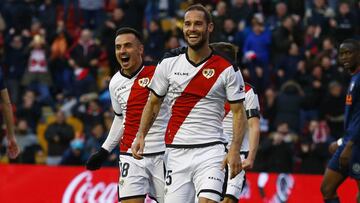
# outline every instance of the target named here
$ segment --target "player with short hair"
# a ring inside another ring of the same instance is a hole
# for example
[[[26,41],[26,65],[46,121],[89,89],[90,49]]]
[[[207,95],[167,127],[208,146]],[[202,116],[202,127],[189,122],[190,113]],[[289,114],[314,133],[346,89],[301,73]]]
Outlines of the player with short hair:
[[[2,109],[3,117],[5,121],[7,131],[6,135],[7,143],[7,153],[9,157],[9,158],[14,159],[19,155],[20,151],[19,147],[16,140],[15,135],[14,117],[12,109],[12,106],[8,91],[6,86],[5,83],[2,71],[0,68],[0,100]]]
[[[355,179],[360,191],[360,46],[359,41],[351,39],[347,39],[340,44],[339,51],[339,62],[343,67],[349,71],[352,76],[349,87],[347,91],[345,109],[345,116],[344,120],[345,134],[343,137],[342,142],[339,142],[340,146],[336,150],[331,159],[325,172],[321,187],[322,195],[325,203],[336,203],[340,202],[336,192],[338,188],[345,180],[348,176]]]
[[[99,169],[104,161],[112,150],[120,143],[120,158],[119,201],[126,203],[143,203],[147,193],[158,202],[163,202],[164,188],[164,169],[163,156],[165,149],[164,136],[168,119],[168,113],[166,101],[160,108],[160,115],[155,121],[146,138],[147,144],[144,150],[143,159],[139,160],[133,158],[131,152],[131,147],[139,127],[141,115],[150,93],[146,87],[152,78],[155,71],[155,66],[144,63],[142,57],[144,48],[141,36],[135,29],[125,27],[118,30],[116,34],[115,45],[115,51],[117,60],[122,68],[113,76],[110,82],[109,87],[112,104],[115,114],[113,122],[107,138],[103,144],[101,149],[91,156],[86,165],[87,169],[92,170]]]
[[[245,171],[252,168],[256,155],[259,141],[260,131],[260,107],[258,97],[254,88],[249,84],[245,82],[245,98],[244,105],[248,123],[248,127],[244,137],[240,151],[241,160],[245,160],[242,163],[243,170],[236,177],[232,179],[228,179],[226,188],[225,197],[222,203],[236,203],[239,201],[241,193],[246,181],[245,175]],[[214,51],[220,52],[231,59],[236,64],[237,58],[238,47],[230,43],[222,42],[219,42],[210,44]],[[229,141],[231,142],[233,133],[232,128],[232,114],[230,111],[228,102],[225,105],[225,117],[223,121],[223,126],[225,134],[229,137]],[[229,148],[229,144],[227,147]]]
[[[133,146],[133,157],[142,158],[143,149],[147,144],[145,137],[155,118],[159,115],[158,109],[161,104],[161,98],[165,97],[169,98],[171,106],[171,115],[165,135],[165,140],[167,148],[165,161],[166,169],[165,202],[193,202],[196,195],[200,203],[219,202],[222,197],[225,174],[224,166],[229,165],[231,178],[235,177],[241,170],[240,147],[243,138],[246,118],[243,103],[245,95],[243,79],[237,68],[233,66],[230,61],[212,51],[209,45],[209,35],[213,30],[214,26],[210,14],[206,8],[201,5],[197,4],[191,6],[185,11],[183,33],[188,46],[164,57],[157,67],[153,78],[149,86],[152,92],[151,96],[144,109],[139,130],[136,141]],[[233,113],[234,136],[228,153],[225,152],[226,137],[223,133],[222,122],[224,115],[224,106],[226,99],[230,104],[230,108]]]

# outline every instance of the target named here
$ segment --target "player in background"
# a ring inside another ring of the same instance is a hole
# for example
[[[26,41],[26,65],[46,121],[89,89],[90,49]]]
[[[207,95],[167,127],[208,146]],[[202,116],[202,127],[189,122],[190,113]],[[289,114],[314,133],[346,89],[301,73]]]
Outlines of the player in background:
[[[19,155],[20,151],[19,147],[16,140],[15,135],[14,117],[12,109],[12,106],[8,91],[6,86],[5,83],[2,71],[0,68],[0,97],[1,107],[6,126],[7,131],[6,135],[7,143],[7,151],[9,158],[14,159]]]
[[[343,137],[341,145],[337,149],[330,160],[327,168],[325,171],[324,177],[321,186],[321,191],[325,203],[336,203],[340,202],[336,192],[338,188],[345,180],[349,176],[355,179],[360,190],[360,45],[358,41],[351,39],[347,39],[340,44],[339,53],[339,63],[352,75],[346,98],[344,124],[345,130],[345,134]]]
[[[143,203],[147,193],[158,202],[163,202],[164,190],[164,168],[163,155],[165,150],[164,137],[167,122],[169,117],[166,102],[161,106],[160,115],[156,120],[150,130],[146,139],[147,144],[144,150],[143,159],[139,160],[133,158],[131,152],[131,146],[135,138],[138,131],[142,111],[149,97],[150,92],[146,87],[153,76],[155,69],[154,65],[145,65],[142,58],[144,50],[142,37],[135,29],[125,27],[118,30],[116,34],[115,45],[115,51],[117,60],[122,68],[113,76],[109,84],[110,95],[115,115],[109,134],[102,146],[102,148],[90,157],[86,164],[86,169],[93,170],[99,169],[111,151],[120,143],[120,158],[119,201],[126,203]],[[119,118],[123,114],[123,119]]]
[[[177,53],[170,54],[164,57],[157,67],[153,78],[149,86],[152,92],[151,96],[144,109],[138,134],[132,150],[134,158],[143,158],[143,149],[147,144],[145,137],[157,116],[162,116],[158,111],[161,104],[161,98],[165,97],[169,98],[171,106],[171,115],[165,135],[165,140],[167,148],[165,157],[166,171],[165,202],[184,203],[193,202],[196,195],[200,203],[219,202],[222,196],[225,173],[224,166],[229,165],[231,178],[235,177],[241,170],[240,148],[244,133],[246,118],[243,103],[245,95],[243,79],[237,68],[232,66],[232,63],[223,57],[213,52],[209,46],[209,35],[213,30],[214,26],[210,14],[207,9],[199,4],[186,8],[184,19],[183,34],[188,46],[183,48]],[[225,152],[226,137],[223,133],[222,122],[224,115],[224,106],[226,99],[230,104],[230,108],[233,114],[233,139],[228,153]]]
[[[236,203],[239,201],[242,190],[246,181],[245,176],[245,171],[251,169],[252,169],[256,155],[259,141],[260,133],[260,107],[257,95],[254,88],[249,84],[245,82],[245,98],[244,105],[248,123],[247,128],[242,144],[240,151],[241,160],[243,160],[242,164],[243,170],[235,178],[231,179],[229,178],[227,182],[227,187],[223,203]],[[236,64],[237,58],[238,47],[230,43],[220,42],[210,44],[214,51],[216,51],[226,56]],[[223,126],[225,134],[229,137],[229,143],[231,142],[233,133],[232,128],[232,114],[230,111],[229,105],[227,102],[225,105],[225,116],[223,122]],[[227,148],[231,147],[228,144]]]

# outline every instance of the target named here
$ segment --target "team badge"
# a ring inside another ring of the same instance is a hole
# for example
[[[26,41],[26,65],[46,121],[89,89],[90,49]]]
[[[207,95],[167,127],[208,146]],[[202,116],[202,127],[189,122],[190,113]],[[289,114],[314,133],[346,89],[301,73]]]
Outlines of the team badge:
[[[354,165],[353,163],[352,170],[355,175],[356,174],[360,174],[360,164],[359,163],[355,163]]]
[[[146,77],[144,78],[139,79],[138,83],[141,87],[145,87],[149,84],[150,80],[150,79]]]
[[[215,70],[213,69],[203,69],[202,73],[204,76],[204,77],[208,79],[214,76],[215,72]]]
[[[119,186],[122,187],[124,184],[124,180],[120,180],[119,182]]]

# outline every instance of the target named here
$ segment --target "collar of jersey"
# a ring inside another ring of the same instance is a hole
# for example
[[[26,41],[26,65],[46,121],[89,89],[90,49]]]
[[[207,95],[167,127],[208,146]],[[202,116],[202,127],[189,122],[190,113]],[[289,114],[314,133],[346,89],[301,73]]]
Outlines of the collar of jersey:
[[[131,74],[130,76],[123,73],[121,68],[119,71],[119,72],[122,76],[127,78],[130,79],[131,79],[139,73],[144,65],[143,61],[140,66],[141,67],[138,67],[136,71]]]
[[[185,55],[188,62],[194,66],[194,67],[198,67],[199,66],[209,59],[210,58],[212,57],[213,53],[213,52],[212,50],[209,56],[205,58],[201,61],[199,63],[195,63],[189,59],[191,58],[188,57],[188,53],[187,51],[188,47],[186,47]]]

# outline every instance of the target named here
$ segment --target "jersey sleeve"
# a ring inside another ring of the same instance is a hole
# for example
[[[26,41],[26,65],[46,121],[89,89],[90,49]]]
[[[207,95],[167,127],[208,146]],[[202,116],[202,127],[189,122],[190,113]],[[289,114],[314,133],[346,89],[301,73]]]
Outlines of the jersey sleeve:
[[[117,100],[115,95],[115,91],[113,87],[110,84],[109,89],[110,95],[112,106],[113,109],[116,116],[120,116],[122,113],[122,109],[120,104]]]
[[[247,117],[247,119],[249,119],[253,117],[257,117],[260,118],[260,107],[258,97],[256,93],[255,93],[253,89],[250,89],[246,94],[246,96],[244,104],[245,109]]]
[[[230,68],[229,66],[226,76],[226,82],[225,86],[226,90],[226,96],[229,103],[235,103],[233,102],[243,101],[245,98],[245,86],[243,78],[241,74],[238,70],[236,70],[231,66]]]
[[[154,73],[154,75],[148,87],[156,96],[160,97],[164,97],[167,92],[169,84],[168,75],[168,68],[166,64],[166,62],[162,61],[162,62],[158,64]]]

